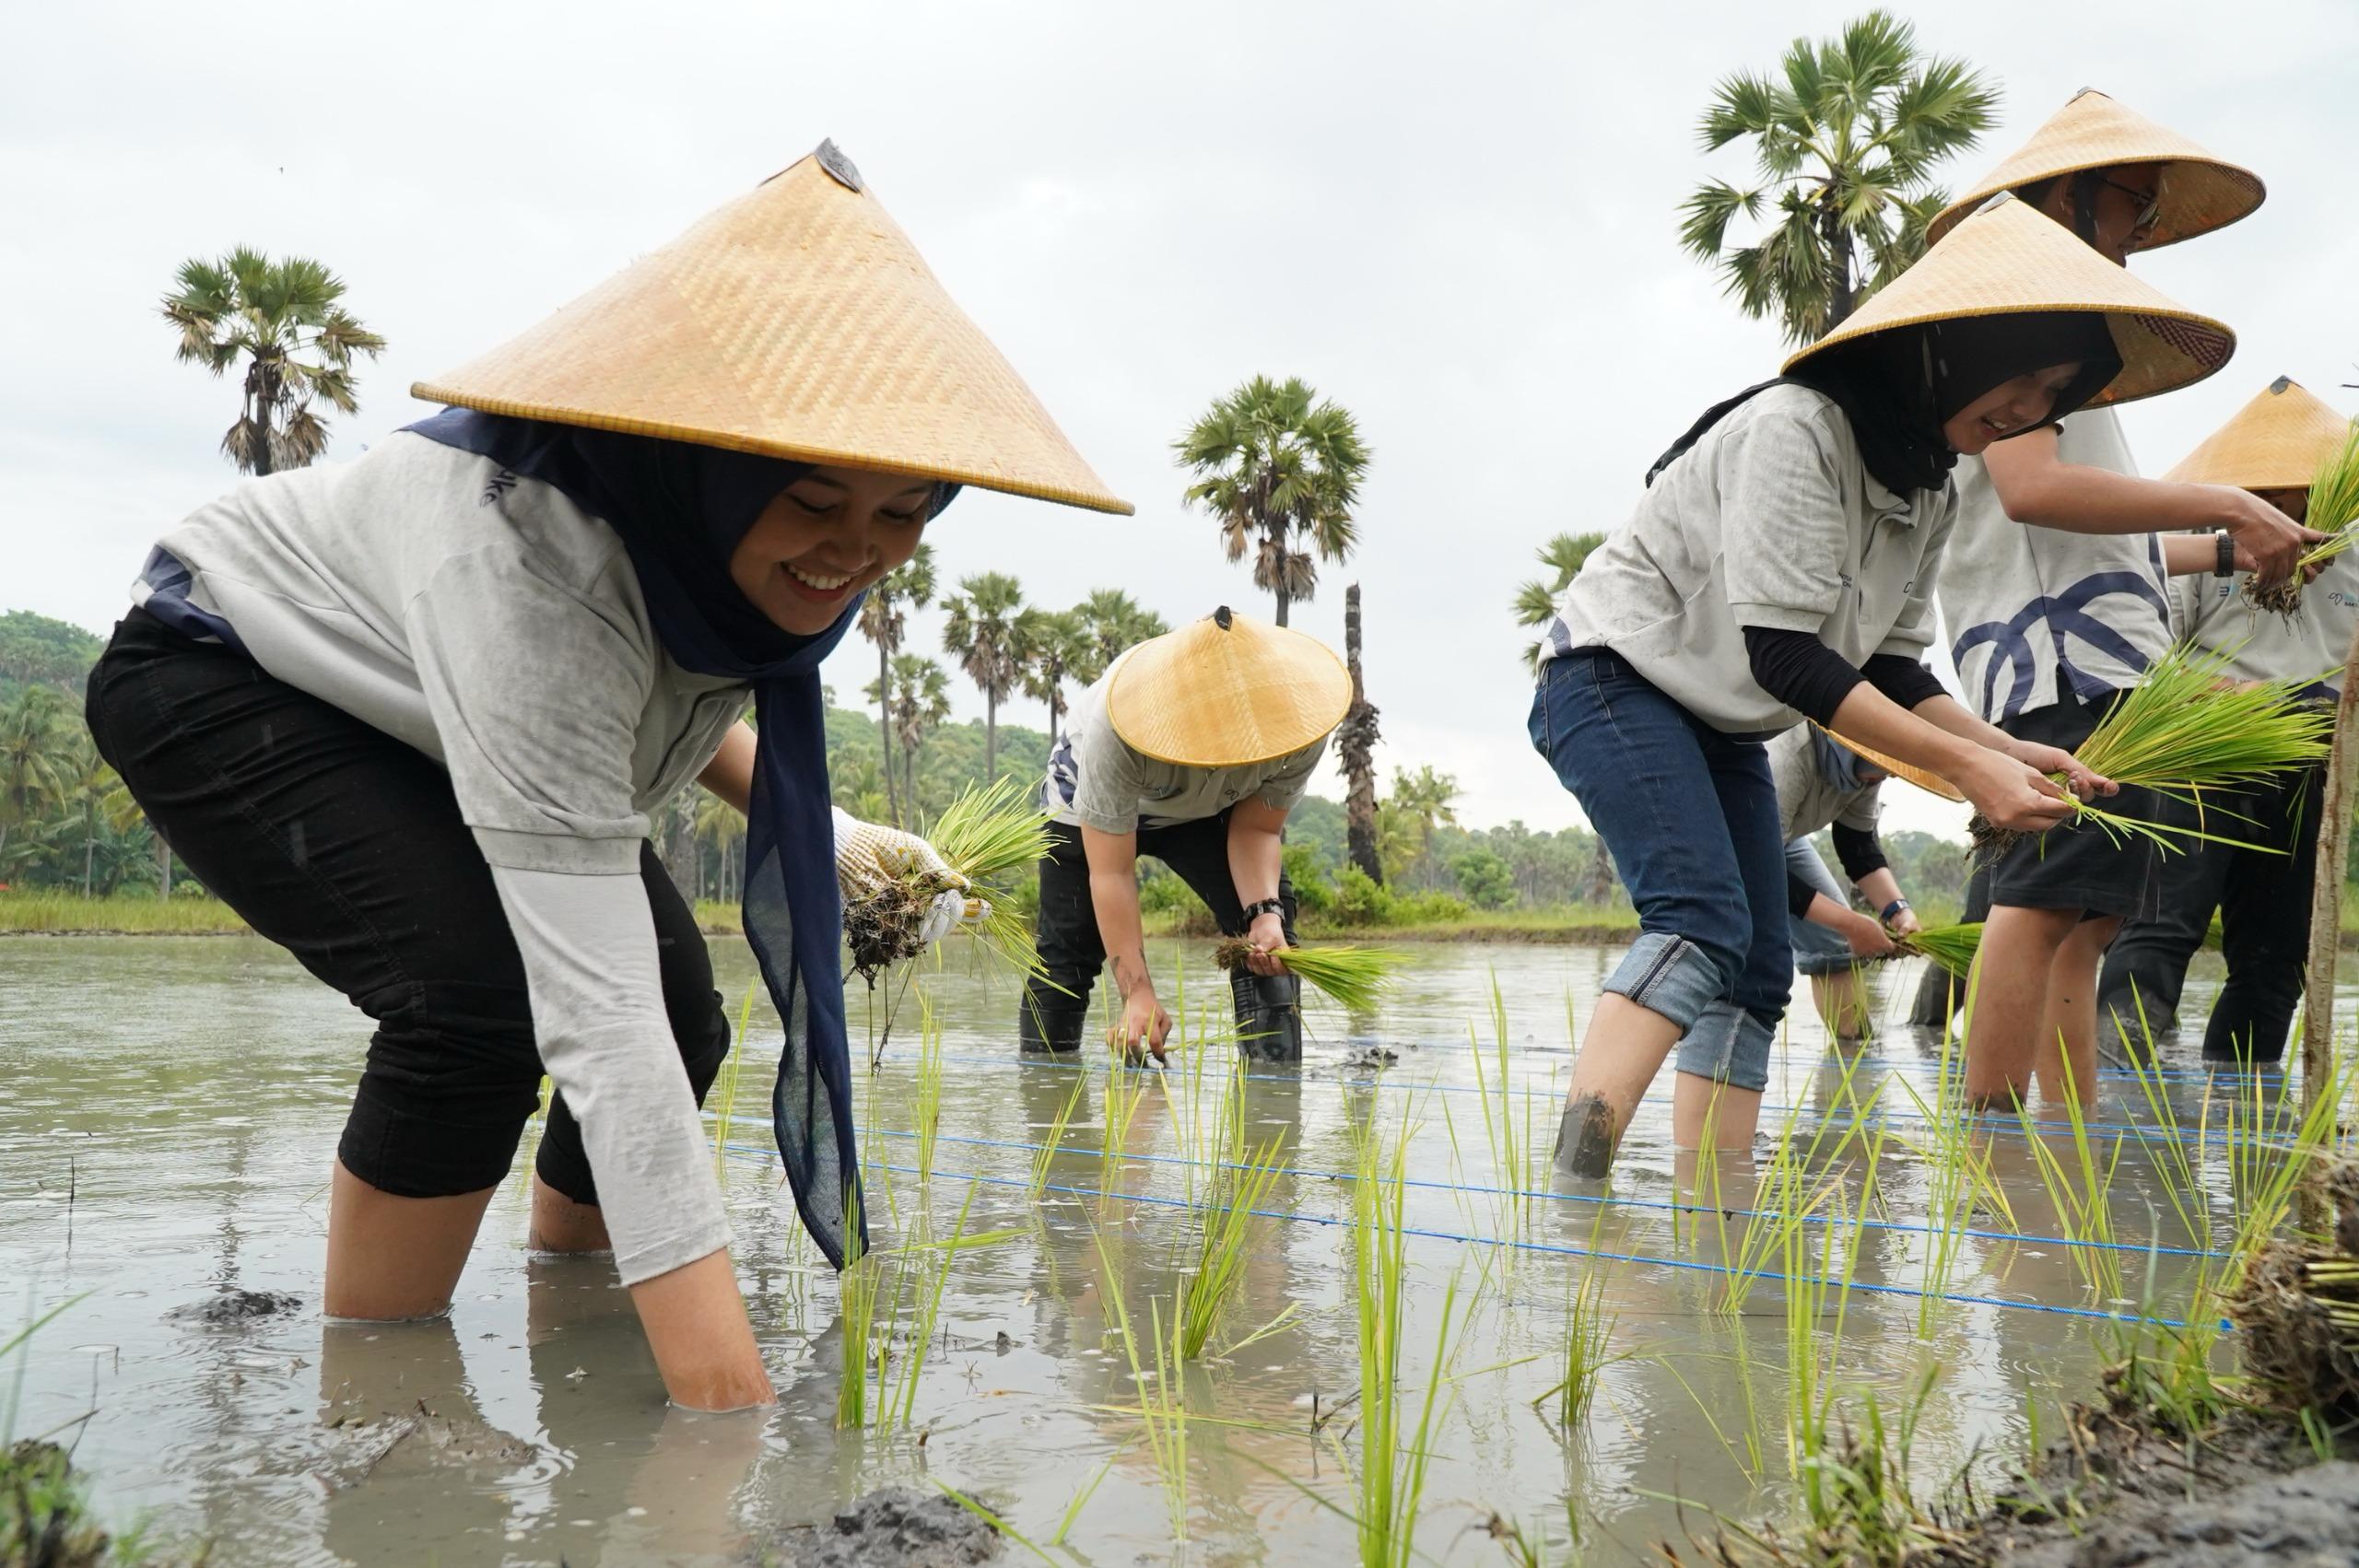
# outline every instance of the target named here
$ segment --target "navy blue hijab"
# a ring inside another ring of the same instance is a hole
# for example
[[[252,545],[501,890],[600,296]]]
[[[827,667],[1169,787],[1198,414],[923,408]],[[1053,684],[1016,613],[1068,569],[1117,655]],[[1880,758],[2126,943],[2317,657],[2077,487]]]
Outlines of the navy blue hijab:
[[[863,598],[856,595],[826,630],[810,637],[785,632],[744,596],[727,569],[732,553],[772,499],[815,464],[452,408],[406,428],[552,486],[616,531],[630,557],[653,630],[675,663],[692,673],[745,681],[754,690],[758,742],[748,818],[743,924],[786,1033],[772,1101],[776,1141],[805,1228],[838,1270],[865,1246],[840,969],[841,907],[834,863],[820,664],[851,627]],[[938,513],[957,487],[941,485],[928,514]]]

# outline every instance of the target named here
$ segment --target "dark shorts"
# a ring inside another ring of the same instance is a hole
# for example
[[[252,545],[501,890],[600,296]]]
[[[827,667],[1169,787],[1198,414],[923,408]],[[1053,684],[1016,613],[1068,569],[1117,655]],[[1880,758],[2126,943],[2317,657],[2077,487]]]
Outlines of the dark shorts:
[[[2156,908],[2158,848],[2149,837],[2132,833],[2118,839],[2095,824],[2085,823],[2014,839],[1990,864],[1990,903],[1995,907],[2082,910],[2085,918],[2150,919]],[[1998,726],[2012,736],[2071,751],[2088,740],[2118,695],[2087,704],[2069,697],[2005,720]],[[2125,787],[2118,795],[2099,802],[2117,814],[2150,821],[2160,818],[2165,802],[2145,790]]]
[[[94,740],[156,826],[207,888],[376,1022],[338,1157],[363,1182],[402,1197],[448,1196],[493,1187],[508,1171],[543,1081],[522,962],[487,867],[440,764],[412,747],[269,675],[235,650],[186,638],[141,610],[123,620],[89,679],[87,712]],[[727,1054],[731,1032],[692,912],[648,848],[640,866],[656,931],[664,1006],[699,1104]],[[561,1094],[553,1094],[534,1169],[552,1188],[584,1204],[597,1199],[579,1127]]]

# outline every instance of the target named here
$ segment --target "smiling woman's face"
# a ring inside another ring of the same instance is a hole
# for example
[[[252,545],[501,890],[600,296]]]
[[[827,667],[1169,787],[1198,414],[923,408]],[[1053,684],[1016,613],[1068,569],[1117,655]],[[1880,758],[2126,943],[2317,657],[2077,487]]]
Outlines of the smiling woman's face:
[[[1973,401],[1943,424],[1943,436],[1954,451],[1967,456],[1980,455],[1992,442],[2048,418],[2057,395],[2080,375],[2080,363],[2070,362],[2013,378]]]
[[[731,577],[748,599],[782,630],[810,636],[827,629],[851,598],[910,558],[918,545],[936,490],[933,482],[901,474],[818,465],[775,496],[734,552],[730,561]]]

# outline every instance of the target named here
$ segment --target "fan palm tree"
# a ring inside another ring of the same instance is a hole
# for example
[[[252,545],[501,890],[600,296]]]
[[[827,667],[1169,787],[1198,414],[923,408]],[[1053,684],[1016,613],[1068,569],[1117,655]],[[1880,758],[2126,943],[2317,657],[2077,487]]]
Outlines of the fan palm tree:
[[[177,290],[162,298],[160,311],[180,333],[176,357],[203,365],[218,378],[244,360],[241,414],[222,439],[221,449],[241,471],[261,474],[308,465],[327,445],[327,424],[311,408],[317,399],[347,415],[358,411],[355,356],[381,354],[386,340],[364,328],[340,303],[346,286],[321,263],[299,256],[272,261],[260,252],[241,246],[216,261],[190,259],[177,272]]]
[[[879,739],[887,809],[897,826],[902,820],[894,781],[893,731],[889,714],[889,664],[892,656],[900,650],[906,632],[906,610],[930,605],[937,585],[932,546],[921,543],[910,559],[886,575],[869,590],[859,614],[859,630],[878,649],[879,674],[874,690],[878,704]]]
[[[1013,647],[1021,669],[1021,683],[1026,695],[1048,705],[1048,739],[1052,750],[1067,708],[1062,688],[1068,681],[1087,685],[1099,672],[1096,644],[1083,622],[1080,610],[1051,612],[1035,608],[1023,611],[1015,623]]]
[[[991,571],[961,579],[959,593],[945,600],[944,649],[957,658],[964,672],[986,698],[986,781],[996,778],[996,709],[1015,689],[1023,669],[1015,646],[1015,624],[1024,608],[1018,579]]]
[[[1275,596],[1275,624],[1287,626],[1289,604],[1314,597],[1318,558],[1341,564],[1357,543],[1353,508],[1371,455],[1350,412],[1331,401],[1322,401],[1298,378],[1278,384],[1259,375],[1216,403],[1173,445],[1180,464],[1198,477],[1184,492],[1186,501],[1203,506],[1218,522],[1227,560],[1237,562],[1253,551],[1253,583]]]
[[[891,716],[905,770],[903,795],[915,820],[920,805],[917,786],[919,755],[924,739],[949,717],[947,673],[933,661],[917,654],[896,655],[891,671]]]
[[[1592,552],[1603,544],[1606,537],[1601,532],[1574,534],[1560,532],[1551,537],[1540,549],[1537,556],[1551,575],[1545,579],[1525,581],[1518,590],[1512,605],[1518,624],[1527,628],[1545,626],[1555,617],[1560,600]],[[1545,638],[1536,638],[1526,646],[1526,661],[1536,673],[1546,653]]]
[[[1092,641],[1092,673],[1074,677],[1086,683],[1094,682],[1123,651],[1148,638],[1165,634],[1170,629],[1161,615],[1136,603],[1128,593],[1119,589],[1095,590],[1074,611]]]
[[[1708,180],[1682,203],[1681,239],[1692,254],[1718,265],[1747,317],[1778,319],[1790,344],[1817,340],[1922,253],[1926,226],[1948,202],[1947,193],[1931,183],[1933,166],[1972,144],[1992,123],[2000,95],[1993,82],[1961,60],[1919,55],[1912,26],[1878,8],[1848,25],[1837,39],[1793,41],[1775,77],[1742,71],[1721,81],[1698,126],[1707,152],[1751,137],[1761,182],[1746,187]],[[1772,221],[1752,244],[1730,248],[1728,230],[1735,217],[1760,218],[1767,212]]]

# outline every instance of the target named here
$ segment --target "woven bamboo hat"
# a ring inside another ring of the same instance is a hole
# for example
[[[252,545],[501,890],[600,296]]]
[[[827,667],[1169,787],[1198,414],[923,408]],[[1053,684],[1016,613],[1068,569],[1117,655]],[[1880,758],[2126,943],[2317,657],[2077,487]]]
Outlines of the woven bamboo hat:
[[[1834,743],[1889,774],[1945,800],[1962,803],[1968,798],[1954,786],[1938,775],[1907,763],[1867,746],[1813,722],[1813,727]]]
[[[1939,241],[1990,196],[2054,177],[2091,170],[2147,163],[2165,165],[2156,225],[2140,249],[2149,250],[2200,235],[2248,216],[2265,199],[2265,184],[2251,170],[2219,158],[2187,138],[2133,112],[2102,92],[2085,88],[2036,131],[2031,138],[1932,221],[1928,231],[1928,244]]]
[[[2022,312],[2080,311],[2106,314],[2123,365],[2118,376],[2089,400],[2091,404],[2120,404],[2190,384],[2218,370],[2234,352],[2235,335],[2225,324],[2180,307],[2122,267],[2110,263],[2063,228],[2011,195],[2000,195],[1871,298],[1833,332],[1789,357],[1787,370],[1837,345],[1888,329],[1927,322]]]
[[[2351,437],[2353,422],[2290,379],[2280,376],[2164,476],[2168,481],[2225,485],[2250,490],[2306,488],[2324,462],[2340,452]]]
[[[452,371],[412,387],[414,396],[480,410],[811,462],[904,473],[1128,515],[1133,508],[1109,492],[990,341],[954,302],[851,163],[829,143],[718,210],[529,331]]]
[[[1305,748],[1333,731],[1350,708],[1350,676],[1335,653],[1312,637],[1238,615],[1224,605],[1209,616],[1135,646],[1119,661],[1109,679],[1107,706],[1109,721],[1124,743],[1151,757],[1174,764],[1207,767],[1240,766],[1273,760]]]

